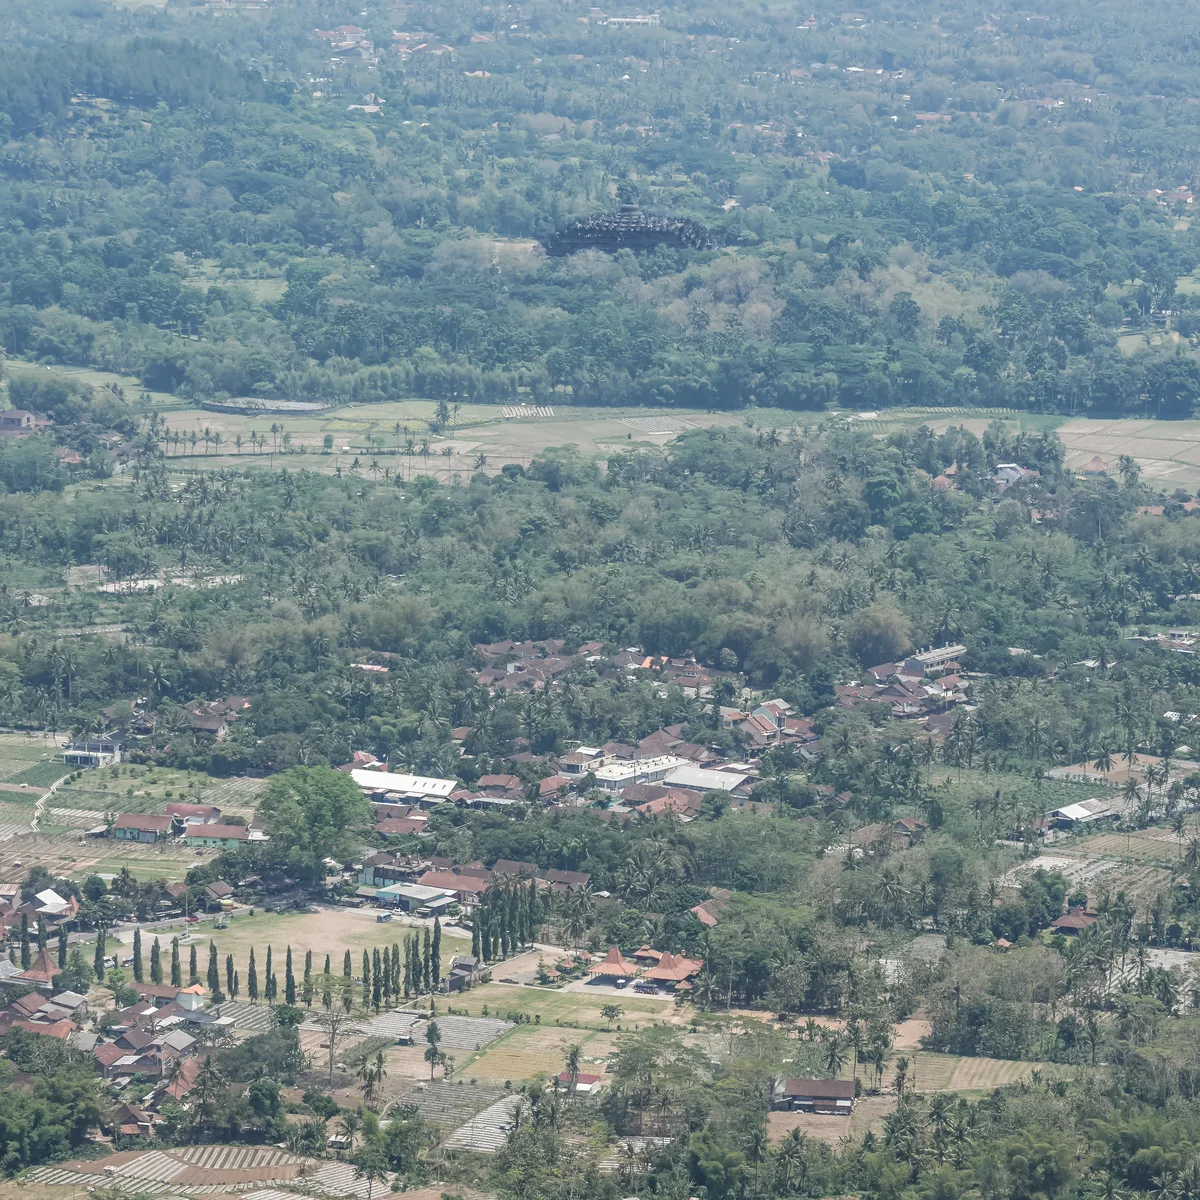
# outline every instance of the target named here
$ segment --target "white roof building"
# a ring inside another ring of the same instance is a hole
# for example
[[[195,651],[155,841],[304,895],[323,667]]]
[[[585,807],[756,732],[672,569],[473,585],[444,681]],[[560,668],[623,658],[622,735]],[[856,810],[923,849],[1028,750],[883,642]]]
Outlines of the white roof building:
[[[654,783],[663,780],[672,770],[687,764],[689,760],[675,756],[668,755],[657,757],[612,763],[595,769],[596,786],[607,791],[618,792],[625,787],[635,783],[639,784]]]
[[[1050,816],[1061,825],[1068,826],[1085,824],[1104,819],[1117,819],[1121,813],[1121,800],[1115,798],[1096,798],[1067,805],[1052,811]]]
[[[37,894],[35,898],[38,904],[38,909],[51,915],[55,915],[65,910],[69,907],[68,901],[51,889],[47,889]]]
[[[752,776],[724,770],[716,770],[699,767],[691,763],[686,763],[673,769],[663,779],[664,785],[704,791],[732,791]]]
[[[440,801],[446,799],[459,784],[455,780],[363,769],[354,769],[350,773],[355,783],[366,791],[373,792],[380,791],[416,796],[426,800]]]

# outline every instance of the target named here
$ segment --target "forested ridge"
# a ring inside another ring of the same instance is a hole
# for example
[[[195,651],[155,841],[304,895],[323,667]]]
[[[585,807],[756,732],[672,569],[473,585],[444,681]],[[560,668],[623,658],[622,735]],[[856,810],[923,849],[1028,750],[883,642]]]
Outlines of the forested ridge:
[[[1189,60],[1167,9],[1146,23],[1115,4],[1033,16],[1015,8],[941,13],[885,7],[804,17],[730,7],[665,10],[657,28],[617,30],[584,9],[501,10],[457,5],[335,12],[291,4],[215,22],[184,6],[126,11],[119,20],[56,6],[9,17],[0,105],[5,131],[0,327],[7,352],[51,363],[102,366],[190,399],[244,394],[325,400],[436,397],[737,408],[752,403],[790,408],[989,404],[1046,411],[1188,415],[1200,381],[1189,340],[1197,328],[1189,276],[1197,256],[1188,210],[1196,125]],[[573,216],[613,210],[619,198],[704,222],[720,244],[718,251],[598,252],[547,260],[539,245]],[[281,281],[274,293],[213,279],[215,268]],[[1120,330],[1151,333],[1135,354],[1117,350]]]

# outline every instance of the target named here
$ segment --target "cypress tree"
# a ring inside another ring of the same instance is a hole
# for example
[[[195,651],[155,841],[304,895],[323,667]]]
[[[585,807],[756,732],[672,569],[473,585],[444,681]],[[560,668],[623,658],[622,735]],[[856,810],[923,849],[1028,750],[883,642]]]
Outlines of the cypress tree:
[[[350,950],[346,949],[344,957],[343,970],[343,974],[346,979],[352,979],[352,963]]]
[[[240,992],[240,980],[238,971],[235,969],[233,973],[232,987],[230,993],[231,999],[236,1001]]]
[[[480,932],[479,926],[480,920],[478,912],[472,913],[471,928],[472,939],[471,948],[471,953],[474,958],[478,960],[482,959]]]
[[[363,1007],[369,1006],[371,999],[371,965],[368,953],[364,948],[362,956],[362,985]]]
[[[331,955],[327,953],[325,957],[324,966],[324,976],[331,976]]]
[[[207,986],[212,1000],[215,1004],[221,995],[220,988],[220,976],[217,950],[214,942],[210,940],[208,965],[207,970]]]
[[[432,991],[431,943],[431,935],[427,926],[424,932],[424,938],[422,958],[422,976],[423,990]]]
[[[133,943],[133,962],[132,967],[134,980],[139,983],[143,982],[143,970],[142,949],[141,932],[139,928],[135,928]]]
[[[371,1004],[377,1013],[382,1006],[382,967],[381,956],[377,946],[373,952],[372,973]]]
[[[296,983],[293,969],[292,954],[289,944],[286,951],[285,968],[285,1003],[289,1006],[294,1006],[296,999]]]
[[[58,931],[57,960],[59,970],[65,970],[67,963],[67,931],[64,924]]]
[[[226,990],[231,1000],[236,998],[235,975],[234,962],[232,954],[227,954],[225,963],[226,985]]]
[[[401,989],[401,975],[400,952],[398,943],[394,942],[391,949],[391,966],[392,992],[394,997],[399,1000]]]
[[[39,918],[37,924],[37,943],[39,952],[44,951],[47,946],[47,936],[45,923]]]
[[[171,963],[170,968],[170,983],[172,987],[178,988],[182,986],[182,979],[180,962],[178,938],[174,937],[172,940]]]
[[[540,919],[540,903],[535,880],[531,879],[527,894],[526,909],[529,933],[528,942],[532,944],[536,940]]]
[[[431,959],[432,981],[432,987],[435,992],[440,984],[441,927],[439,918],[435,916],[432,939],[432,954]]]
[[[156,936],[151,946],[150,959],[150,975],[152,983],[156,985],[162,985],[163,979],[160,939]]]
[[[331,1011],[333,999],[332,986],[332,978],[328,969],[329,961],[329,957],[327,954],[326,963],[326,970],[323,977],[322,1003],[323,1007],[326,1011]]]
[[[197,948],[194,944],[190,947],[189,962],[189,986],[196,984],[199,980],[197,952]]]
[[[303,984],[303,1002],[306,1008],[311,1006],[313,998],[312,967],[312,952],[310,948],[306,953]]]
[[[28,915],[22,912],[21,919],[20,946],[21,966],[23,970],[28,970],[31,964],[31,951],[28,920]]]
[[[274,1003],[277,997],[277,974],[273,972],[266,978],[266,997],[269,1003]]]
[[[248,967],[247,992],[249,1001],[253,1004],[257,1002],[259,996],[258,977],[257,973],[254,948],[251,947]]]
[[[403,956],[403,995],[405,999],[409,998],[412,992],[411,951],[411,938],[406,936],[404,941]]]
[[[271,945],[269,944],[267,949],[264,968],[264,986],[267,991],[267,998],[270,999],[269,991],[270,985],[269,981],[273,970],[273,950]]]
[[[104,977],[106,935],[104,928],[100,927],[97,932],[97,940],[94,955],[93,970],[98,981],[102,981]]]

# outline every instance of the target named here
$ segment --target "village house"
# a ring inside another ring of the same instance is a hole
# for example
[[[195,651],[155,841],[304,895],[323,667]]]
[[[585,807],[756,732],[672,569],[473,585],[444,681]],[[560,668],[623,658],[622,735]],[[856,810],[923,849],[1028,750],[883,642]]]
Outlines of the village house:
[[[24,437],[39,433],[53,425],[53,421],[39,414],[19,409],[0,410],[0,435]]]
[[[1056,919],[1049,927],[1054,931],[1069,937],[1076,936],[1097,923],[1099,917],[1080,908],[1074,908]]]
[[[112,826],[112,836],[116,839],[152,844],[161,841],[169,840],[174,836],[175,826],[175,817],[169,814],[124,813],[117,816]]]
[[[64,761],[66,765],[84,768],[98,768],[118,763],[122,760],[123,744],[119,737],[107,736],[73,740],[64,750]]]
[[[251,832],[247,826],[224,824],[189,825],[184,834],[188,848],[197,847],[224,849],[235,849],[246,843]]]
[[[855,1083],[851,1080],[813,1079],[800,1078],[777,1081],[772,1094],[771,1108],[776,1111],[794,1111],[849,1116],[853,1108],[855,1096]]]

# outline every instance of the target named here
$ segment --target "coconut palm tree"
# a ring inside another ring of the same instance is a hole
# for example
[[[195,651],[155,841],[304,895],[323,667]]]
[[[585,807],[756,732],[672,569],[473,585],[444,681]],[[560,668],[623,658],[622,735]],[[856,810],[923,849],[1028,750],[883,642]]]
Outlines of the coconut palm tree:
[[[569,1047],[566,1056],[565,1069],[568,1076],[568,1096],[575,1097],[581,1062],[581,1046],[576,1044]]]
[[[362,1110],[347,1110],[339,1120],[338,1129],[341,1136],[346,1142],[346,1152],[352,1154],[357,1136],[361,1132],[363,1125]]]

